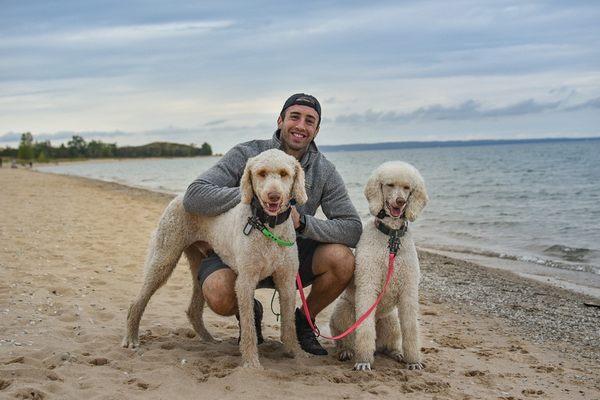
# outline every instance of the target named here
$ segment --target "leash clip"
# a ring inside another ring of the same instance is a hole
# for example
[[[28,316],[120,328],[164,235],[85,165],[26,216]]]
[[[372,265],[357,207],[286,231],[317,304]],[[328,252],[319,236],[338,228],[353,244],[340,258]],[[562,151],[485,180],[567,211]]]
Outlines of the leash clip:
[[[248,221],[243,230],[244,235],[248,236],[251,232],[253,228],[257,229],[258,231],[262,230],[261,224],[256,220],[256,217],[248,217]]]
[[[394,254],[395,256],[398,251],[401,243],[400,238],[399,236],[393,235],[394,236],[390,236],[390,238],[388,242],[388,246],[390,253]]]

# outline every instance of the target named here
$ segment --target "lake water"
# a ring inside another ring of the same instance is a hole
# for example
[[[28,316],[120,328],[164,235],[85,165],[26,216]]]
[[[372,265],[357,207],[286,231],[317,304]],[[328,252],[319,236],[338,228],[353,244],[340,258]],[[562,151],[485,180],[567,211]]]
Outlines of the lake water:
[[[431,199],[420,220],[414,223],[413,231],[418,245],[439,250],[526,262],[559,270],[577,271],[597,277],[600,273],[600,140],[589,141],[456,147],[325,153],[344,178],[351,198],[363,219],[368,218],[368,208],[363,193],[365,183],[372,170],[384,161],[403,160],[415,165],[423,175]],[[181,193],[193,179],[216,162],[218,157],[174,159],[152,159],[75,163],[38,168],[44,171],[83,176],[174,193]]]

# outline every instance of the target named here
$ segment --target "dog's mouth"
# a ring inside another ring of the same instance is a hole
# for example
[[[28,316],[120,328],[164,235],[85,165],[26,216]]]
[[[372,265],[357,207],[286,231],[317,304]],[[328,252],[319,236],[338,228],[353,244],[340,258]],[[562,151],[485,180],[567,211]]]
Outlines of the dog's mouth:
[[[396,218],[401,217],[403,213],[406,206],[406,203],[405,203],[398,207],[396,206],[392,206],[391,204],[387,203],[387,207],[390,215],[394,218]]]
[[[282,207],[282,203],[281,199],[280,201],[272,202],[265,202],[261,201],[263,209],[266,213],[270,215],[275,216],[279,214]]]

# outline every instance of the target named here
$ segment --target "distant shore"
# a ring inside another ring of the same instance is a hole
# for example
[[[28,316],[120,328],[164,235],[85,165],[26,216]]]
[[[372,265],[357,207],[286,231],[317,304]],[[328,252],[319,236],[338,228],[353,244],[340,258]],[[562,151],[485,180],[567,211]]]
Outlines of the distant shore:
[[[29,392],[52,398],[113,397],[122,398],[232,398],[269,399],[284,396],[293,399],[310,397],[353,398],[376,395],[380,398],[501,398],[600,399],[600,332],[600,309],[593,306],[598,300],[502,271],[424,251],[419,252],[422,267],[421,302],[422,349],[427,367],[423,372],[409,372],[393,361],[377,356],[374,372],[367,374],[352,373],[350,363],[341,363],[332,356],[292,360],[284,358],[277,342],[278,324],[271,312],[265,312],[266,343],[259,348],[265,371],[256,372],[241,370],[235,319],[206,314],[208,329],[224,342],[217,344],[201,343],[191,330],[184,313],[191,293],[189,272],[183,259],[169,282],[154,297],[141,324],[142,346],[136,351],[119,348],[127,306],[139,290],[148,238],[171,195],[99,181],[4,167],[0,172],[0,209],[0,304],[2,337],[0,341],[0,396],[23,396]],[[256,293],[268,311],[271,291],[261,290]],[[316,321],[326,334],[329,308]],[[326,347],[333,353],[333,343],[324,340]]]

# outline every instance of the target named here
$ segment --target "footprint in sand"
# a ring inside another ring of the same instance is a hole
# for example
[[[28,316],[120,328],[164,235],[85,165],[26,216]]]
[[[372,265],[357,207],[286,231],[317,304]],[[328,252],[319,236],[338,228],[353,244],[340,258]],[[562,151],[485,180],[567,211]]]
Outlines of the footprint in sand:
[[[24,388],[16,391],[13,396],[14,398],[24,400],[43,400],[47,397],[45,393],[33,388]]]
[[[0,391],[3,390],[4,390],[9,387],[12,383],[11,381],[3,379],[0,379]]]
[[[472,377],[485,376],[486,374],[485,372],[476,370],[470,370],[472,371],[467,371],[463,374],[468,377]]]
[[[535,396],[535,397],[543,395],[545,393],[541,390],[531,389],[523,389],[521,393],[526,396],[529,397]]]
[[[439,349],[431,347],[427,348],[422,346],[421,351],[424,354],[434,354],[439,353]]]

